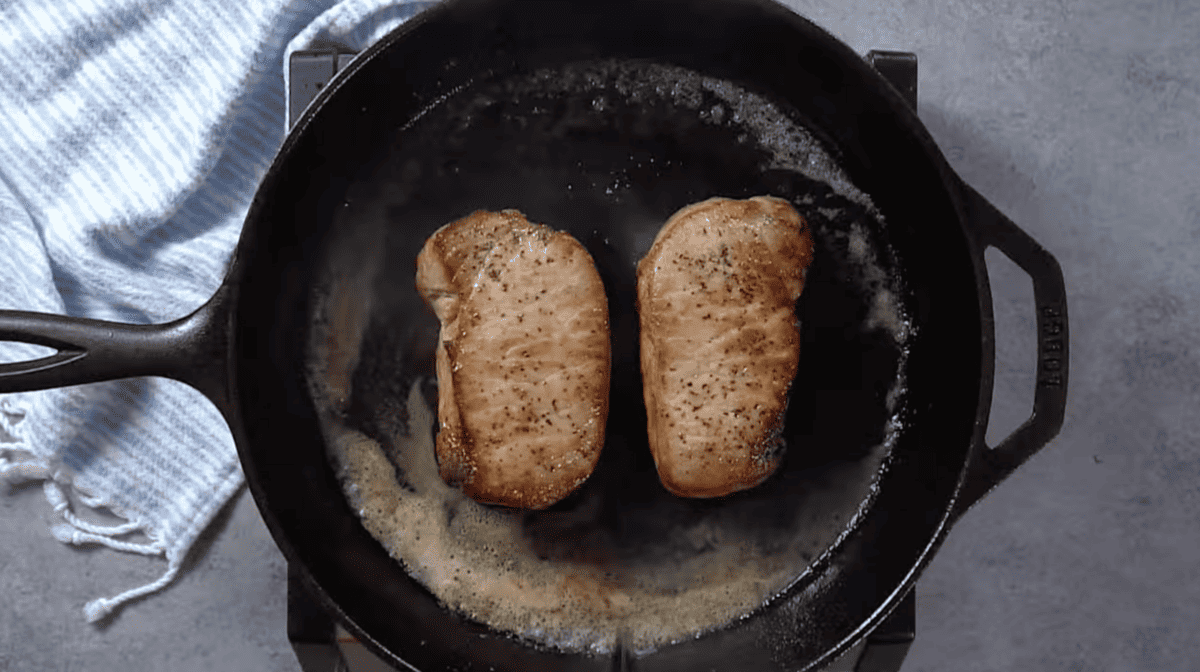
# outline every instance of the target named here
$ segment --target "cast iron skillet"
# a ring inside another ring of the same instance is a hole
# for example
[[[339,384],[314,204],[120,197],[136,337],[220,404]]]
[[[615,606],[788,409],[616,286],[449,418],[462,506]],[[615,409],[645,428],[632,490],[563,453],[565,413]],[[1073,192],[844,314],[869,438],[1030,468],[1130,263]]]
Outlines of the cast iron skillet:
[[[278,545],[350,631],[388,660],[409,669],[604,670],[615,665],[609,657],[562,653],[535,647],[443,609],[362,529],[328,464],[303,366],[315,279],[331,232],[373,212],[386,218],[388,245],[412,254],[432,229],[477,207],[517,207],[579,237],[598,260],[609,294],[614,346],[613,406],[603,468],[629,470],[631,481],[653,486],[640,420],[632,266],[650,242],[621,246],[634,228],[650,231],[677,207],[714,195],[741,197],[767,192],[818,204],[837,195],[786,172],[764,170],[731,119],[725,125],[696,123],[696,110],[595,99],[595,81],[523,101],[459,104],[536,71],[587,61],[634,69],[650,61],[733,82],[774,102],[812,130],[883,217],[869,235],[888,253],[883,265],[902,279],[900,300],[911,319],[902,422],[872,499],[838,544],[798,573],[793,587],[745,620],[640,657],[620,652],[622,666],[638,669],[808,669],[828,662],[877,626],[909,591],[953,521],[1057,433],[1064,417],[1067,375],[1067,323],[1062,273],[1053,258],[956,176],[901,96],[850,49],[799,16],[766,0],[614,0],[594,1],[451,0],[422,14],[368,51],[315,102],[290,134],[256,195],[226,281],[210,301],[190,316],[162,325],[138,326],[0,310],[0,339],[46,345],[59,351],[41,360],[0,365],[0,391],[12,392],[147,375],[172,377],[198,388],[221,410],[233,432],[250,489]],[[804,323],[802,361],[785,433],[799,447],[828,441],[835,449],[792,450],[776,482],[854,452],[880,435],[879,384],[899,367],[898,350],[856,334],[866,314],[831,246],[824,263],[819,252],[798,310]],[[1039,334],[1037,384],[1032,418],[996,447],[984,445],[993,382],[994,334],[984,249],[996,246],[1033,278]],[[399,373],[412,376],[423,332],[415,313],[374,318],[398,327]],[[615,191],[601,183],[605,176],[619,175]],[[815,227],[837,228],[839,221],[815,219]],[[537,189],[518,178],[544,176]]]

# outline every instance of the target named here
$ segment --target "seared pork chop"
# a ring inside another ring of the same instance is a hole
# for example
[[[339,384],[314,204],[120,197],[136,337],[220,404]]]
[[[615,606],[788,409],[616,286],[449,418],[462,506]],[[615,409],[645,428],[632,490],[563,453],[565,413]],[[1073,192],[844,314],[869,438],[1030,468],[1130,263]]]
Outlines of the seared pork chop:
[[[569,234],[531,222],[516,210],[480,211],[440,228],[429,238],[417,259],[417,289],[441,322],[436,358],[439,430],[435,449],[442,478],[479,502],[528,509],[544,509],[568,495],[586,480],[596,464],[604,440],[611,362],[607,301],[601,279],[587,250]]]
[[[777,469],[785,449],[780,435],[790,387],[798,366],[800,339],[795,309],[813,253],[813,240],[805,221],[788,202],[771,196],[742,200],[714,198],[681,209],[669,219],[636,269],[642,369],[650,446],[662,484],[673,494],[691,497],[718,497],[758,485]]]

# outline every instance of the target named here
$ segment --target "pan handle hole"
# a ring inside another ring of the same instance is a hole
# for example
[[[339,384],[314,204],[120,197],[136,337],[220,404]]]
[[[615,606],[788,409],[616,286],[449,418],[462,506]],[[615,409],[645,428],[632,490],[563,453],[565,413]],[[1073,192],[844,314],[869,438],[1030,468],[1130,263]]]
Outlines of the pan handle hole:
[[[5,341],[0,338],[0,364],[9,364],[33,361],[53,355],[59,351],[54,348],[26,343]]]
[[[985,258],[991,290],[995,323],[995,371],[992,400],[985,442],[993,448],[1031,417],[1036,384],[1037,344],[1037,328],[1033,284],[1029,275],[995,247],[985,249]]]

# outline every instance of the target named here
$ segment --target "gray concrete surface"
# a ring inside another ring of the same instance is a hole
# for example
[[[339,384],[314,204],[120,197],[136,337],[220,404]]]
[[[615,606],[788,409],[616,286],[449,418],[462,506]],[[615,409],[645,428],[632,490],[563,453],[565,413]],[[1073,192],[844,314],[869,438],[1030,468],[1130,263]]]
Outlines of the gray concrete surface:
[[[1058,258],[1066,274],[1072,331],[1070,402],[1060,436],[962,519],[917,585],[917,635],[904,672],[1194,670],[1200,660],[1200,408],[1200,270],[1200,2],[906,0],[901,2],[791,0],[790,4],[862,53],[872,48],[911,50],[920,56],[920,115],[956,170]],[[200,544],[179,581],[159,596],[141,600],[101,628],[85,624],[79,612],[86,600],[146,582],[163,570],[162,561],[64,546],[51,537],[46,524],[51,512],[38,487],[24,487],[0,497],[0,670],[233,670],[298,671],[285,636],[285,566],[248,494],[242,492]],[[1030,282],[1001,257],[992,255],[998,322],[997,398],[990,438],[1001,438],[1029,414],[1033,388],[1034,336]]]

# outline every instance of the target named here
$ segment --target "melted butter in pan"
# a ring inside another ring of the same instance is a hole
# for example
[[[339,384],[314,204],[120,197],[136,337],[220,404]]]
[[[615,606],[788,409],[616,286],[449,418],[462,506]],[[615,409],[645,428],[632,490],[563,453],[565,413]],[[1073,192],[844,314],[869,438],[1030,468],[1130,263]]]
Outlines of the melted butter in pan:
[[[434,455],[435,412],[421,390],[424,380],[411,380],[403,405],[381,407],[379,427],[395,428],[388,436],[371,436],[348,423],[345,407],[371,306],[368,277],[379,265],[362,262],[333,280],[323,310],[336,312],[315,323],[311,341],[313,393],[319,403],[325,439],[344,490],[367,530],[421,583],[445,605],[497,630],[568,651],[612,652],[619,632],[627,633],[624,645],[640,653],[717,628],[748,614],[789,585],[852,522],[843,514],[861,505],[886,451],[882,445],[864,459],[820,472],[811,482],[791,485],[790,500],[784,503],[793,517],[782,522],[770,519],[771,500],[724,508],[664,507],[660,512],[629,510],[627,525],[649,525],[654,531],[623,540],[605,520],[603,494],[594,489],[584,493],[572,508],[543,514],[533,525],[526,513],[478,504],[441,480]]]
[[[798,308],[808,326],[787,423],[801,428],[780,472],[757,488],[720,501],[696,502],[665,494],[652,472],[631,497],[621,472],[645,446],[645,416],[614,396],[607,441],[596,474],[572,497],[547,511],[529,513],[477,504],[440,479],[434,454],[436,379],[411,361],[432,361],[437,320],[395,336],[399,343],[371,344],[427,313],[411,287],[412,262],[426,235],[452,218],[436,204],[452,201],[460,208],[546,208],[543,219],[556,227],[593,218],[602,229],[620,255],[594,257],[607,283],[634,271],[627,259],[644,255],[665,215],[682,205],[719,194],[689,191],[733,171],[689,173],[690,166],[632,154],[626,169],[570,161],[544,175],[529,171],[579,143],[577,136],[609,118],[590,118],[584,105],[569,124],[545,120],[545,142],[515,145],[483,157],[459,152],[478,139],[453,125],[413,130],[379,196],[355,198],[329,247],[325,276],[318,284],[309,348],[309,383],[333,466],[364,526],[408,572],[446,606],[502,632],[568,651],[611,652],[619,632],[628,633],[622,645],[639,653],[725,625],[752,612],[797,580],[853,526],[855,518],[870,502],[874,483],[897,431],[904,390],[904,344],[911,332],[887,251],[870,235],[883,225],[869,198],[857,192],[811,135],[752,94],[666,66],[629,72],[603,65],[561,75],[564,96],[594,75],[610,107],[624,98],[644,115],[671,106],[698,117],[687,133],[745,134],[765,148],[762,171],[814,226],[815,261]],[[528,113],[507,121],[504,110],[557,85],[540,79],[512,92],[490,92],[491,99],[467,97],[462,119],[484,119],[472,128],[489,137],[510,137],[491,128],[495,123],[542,128],[543,107],[534,100]],[[828,359],[856,367],[852,381],[880,379],[887,400],[867,399],[871,416],[848,430],[835,411],[848,407],[845,371],[823,364]],[[865,347],[885,353],[873,370],[858,362]],[[648,129],[647,143],[675,127],[672,117]],[[407,232],[402,243],[381,244],[394,229]],[[624,330],[618,316],[613,329],[632,343],[637,331]],[[518,171],[490,164],[510,154]],[[854,321],[863,334],[843,333],[840,325]],[[389,360],[392,351],[404,351],[405,362]],[[641,437],[624,427],[641,423]],[[675,148],[690,158],[691,143]],[[565,179],[564,189],[545,190]],[[559,146],[556,133],[572,141]]]

